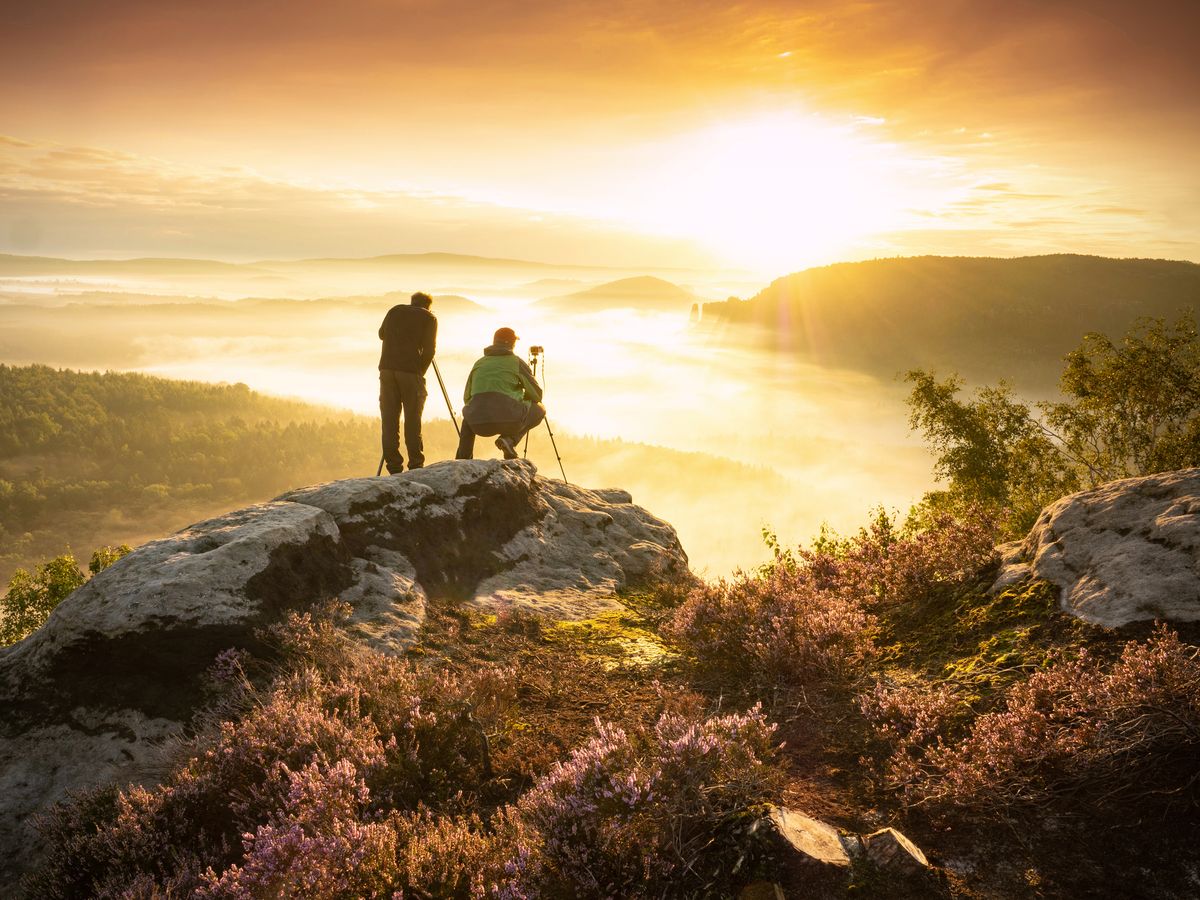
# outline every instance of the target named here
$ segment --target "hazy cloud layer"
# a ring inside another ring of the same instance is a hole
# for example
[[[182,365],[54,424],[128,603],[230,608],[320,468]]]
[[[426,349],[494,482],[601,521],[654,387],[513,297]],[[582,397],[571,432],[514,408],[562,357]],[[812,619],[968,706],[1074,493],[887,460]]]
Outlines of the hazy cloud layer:
[[[368,191],[306,185],[268,178],[238,167],[200,168],[91,147],[64,147],[5,138],[0,143],[0,250],[25,254],[116,255],[137,253],[250,259],[268,256],[365,256],[405,250],[435,250],[491,255],[603,262],[626,259],[649,266],[664,262],[704,264],[707,259],[689,243],[620,232],[598,223],[429,192]]]

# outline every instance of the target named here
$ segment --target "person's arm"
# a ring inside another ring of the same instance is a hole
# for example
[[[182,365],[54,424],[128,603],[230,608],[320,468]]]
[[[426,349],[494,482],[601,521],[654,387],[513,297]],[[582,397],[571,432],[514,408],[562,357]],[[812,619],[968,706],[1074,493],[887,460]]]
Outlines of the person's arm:
[[[472,366],[464,387],[463,400],[464,405],[470,401],[472,394],[472,384],[474,374],[479,365],[478,361]]]
[[[543,396],[543,392],[541,387],[536,380],[529,366],[522,360],[518,358],[518,375],[527,398],[535,402],[541,401]]]
[[[380,326],[378,333],[379,339],[381,340],[385,339],[385,334],[393,311],[389,310]]]
[[[430,321],[427,326],[425,335],[420,352],[422,371],[423,374],[430,366],[434,358],[436,350],[437,326],[437,321],[436,317],[430,316]]]

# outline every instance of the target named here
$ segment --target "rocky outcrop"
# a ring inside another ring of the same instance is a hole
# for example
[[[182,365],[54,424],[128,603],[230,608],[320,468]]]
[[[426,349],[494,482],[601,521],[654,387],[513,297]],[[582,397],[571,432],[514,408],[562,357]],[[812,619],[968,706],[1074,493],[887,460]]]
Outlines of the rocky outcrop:
[[[1001,571],[993,592],[1030,576],[1047,580],[1061,589],[1060,606],[1067,612],[1089,622],[1114,628],[1139,620],[1200,621],[1200,469],[1190,469],[1118,481],[1065,497],[1045,509],[1024,542],[1004,548]]]
[[[101,573],[65,600],[41,629],[19,644],[0,650],[0,885],[29,857],[17,850],[28,842],[29,816],[72,789],[107,782],[152,779],[161,741],[185,728],[203,698],[203,675],[219,651],[234,646],[263,651],[258,635],[262,626],[336,596],[353,608],[348,630],[353,638],[382,652],[401,653],[417,639],[428,601],[445,598],[484,609],[523,608],[562,618],[581,618],[618,605],[615,594],[624,587],[684,573],[688,563],[672,527],[634,505],[622,491],[592,491],[544,479],[526,461],[443,462],[402,476],[354,479],[306,488],[190,527],[170,537],[146,544]]]

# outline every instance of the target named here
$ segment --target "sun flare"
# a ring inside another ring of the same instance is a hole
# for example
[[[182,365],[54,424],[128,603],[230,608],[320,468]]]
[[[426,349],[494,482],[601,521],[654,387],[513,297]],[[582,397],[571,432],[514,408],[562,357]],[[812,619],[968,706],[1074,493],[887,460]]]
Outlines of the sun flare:
[[[881,124],[875,121],[838,124],[814,115],[774,113],[712,124],[681,135],[657,148],[665,157],[651,171],[630,214],[638,223],[664,233],[687,234],[715,249],[724,257],[772,271],[786,271],[842,253],[863,237],[903,228],[914,219],[913,209],[939,207],[962,192],[947,161],[924,156],[868,133]]]

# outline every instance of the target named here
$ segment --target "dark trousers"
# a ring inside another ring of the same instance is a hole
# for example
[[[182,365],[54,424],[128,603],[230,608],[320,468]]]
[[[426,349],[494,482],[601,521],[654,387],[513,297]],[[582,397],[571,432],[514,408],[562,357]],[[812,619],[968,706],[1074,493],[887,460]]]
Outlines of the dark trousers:
[[[399,425],[402,414],[404,421],[404,435],[410,470],[423,466],[424,460],[421,419],[427,393],[423,375],[403,371],[380,369],[380,402],[382,452],[388,472],[394,474],[403,471],[404,459],[399,450]]]
[[[543,421],[546,415],[546,409],[542,403],[532,403],[522,420],[499,422],[468,422],[465,417],[461,425],[459,446],[456,455],[456,459],[473,459],[475,436],[504,436],[510,439],[515,447],[525,436],[530,431]]]

